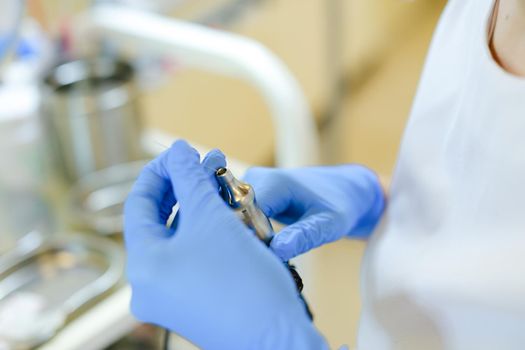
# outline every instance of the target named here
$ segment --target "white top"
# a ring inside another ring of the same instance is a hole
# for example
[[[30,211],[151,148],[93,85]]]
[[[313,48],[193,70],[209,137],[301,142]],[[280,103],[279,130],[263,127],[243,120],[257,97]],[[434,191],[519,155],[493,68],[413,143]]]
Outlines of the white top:
[[[525,349],[525,186],[525,80],[511,75],[500,68],[491,57],[488,45],[487,32],[493,8],[493,0],[450,0],[435,34],[410,120],[406,130],[391,190],[389,206],[381,223],[372,237],[363,262],[362,287],[363,310],[358,339],[358,350],[414,349],[419,350],[447,349],[462,350]]]

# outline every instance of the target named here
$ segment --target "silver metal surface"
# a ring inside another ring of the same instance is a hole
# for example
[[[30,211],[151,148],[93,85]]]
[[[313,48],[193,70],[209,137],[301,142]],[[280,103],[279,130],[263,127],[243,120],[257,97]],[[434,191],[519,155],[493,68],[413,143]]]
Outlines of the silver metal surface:
[[[0,266],[6,266],[6,265],[20,260],[37,250],[42,244],[44,240],[50,237],[37,230],[29,232],[22,236],[21,236],[5,249],[0,252]]]
[[[38,234],[43,238],[51,234],[55,229],[55,221],[52,215],[52,210],[45,198],[42,194],[31,191],[10,189],[0,189],[0,257],[17,249],[18,245],[25,246],[26,236],[31,232],[38,231]]]
[[[137,92],[134,83],[134,73],[132,67],[127,63],[106,58],[96,58],[98,59],[70,61],[54,67],[45,78],[45,118],[50,142],[53,146],[59,168],[63,171],[67,179],[73,182],[86,174],[117,164],[143,159],[144,155],[140,144],[141,124],[136,100]]]
[[[69,194],[69,219],[72,224],[78,228],[89,229],[103,235],[109,235],[122,233],[123,227],[123,205],[125,200],[141,170],[148,161],[145,160],[128,163],[119,164],[86,176],[78,181],[72,188]]]
[[[122,249],[113,242],[101,238],[76,235],[69,235],[51,239],[44,242],[36,249],[28,250],[27,254],[19,255],[13,259],[0,259],[0,344],[7,345],[9,349],[29,349],[45,341],[54,335],[59,329],[91,303],[115,286],[120,280],[123,272],[124,260]]]
[[[235,178],[229,169],[225,168],[219,168],[216,172],[216,177],[221,188],[221,194],[226,203],[230,206],[249,228],[253,230],[257,237],[268,245],[274,235],[274,230],[269,220],[258,206],[256,202],[255,194],[253,189],[250,185]]]

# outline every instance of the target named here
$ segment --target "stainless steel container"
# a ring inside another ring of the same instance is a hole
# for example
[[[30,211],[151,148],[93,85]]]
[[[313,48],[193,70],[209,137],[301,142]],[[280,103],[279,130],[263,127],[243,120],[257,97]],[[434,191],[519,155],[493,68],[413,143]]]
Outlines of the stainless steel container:
[[[45,108],[45,118],[52,147],[57,160],[57,164],[68,180],[73,182],[90,173],[117,164],[143,159],[144,155],[140,143],[141,125],[137,103],[137,92],[133,81],[134,75],[132,67],[127,63],[107,58],[98,58],[89,60],[79,60],[63,63],[53,68],[44,80],[46,93]]]

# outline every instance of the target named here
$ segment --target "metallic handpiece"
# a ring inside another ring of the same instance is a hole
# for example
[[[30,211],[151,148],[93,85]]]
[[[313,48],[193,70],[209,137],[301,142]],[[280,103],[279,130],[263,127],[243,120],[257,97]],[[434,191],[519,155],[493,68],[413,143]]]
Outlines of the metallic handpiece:
[[[256,203],[255,193],[252,187],[248,184],[236,179],[230,171],[226,168],[219,168],[216,172],[216,177],[220,186],[221,194],[226,203],[231,207],[248,227],[253,230],[259,239],[269,246],[274,234],[273,228],[269,220]],[[303,303],[306,311],[311,320],[313,320],[313,316],[306,301],[302,295],[303,283],[301,278],[295,267],[287,262],[284,262],[294,280],[299,296]]]
[[[254,231],[258,238],[262,240],[265,244],[269,245],[274,235],[274,230],[269,220],[259,207],[256,202],[254,190],[250,185],[239,180],[234,177],[230,170],[226,168],[219,168],[216,172],[216,177],[221,188],[221,193],[222,197],[248,227]]]

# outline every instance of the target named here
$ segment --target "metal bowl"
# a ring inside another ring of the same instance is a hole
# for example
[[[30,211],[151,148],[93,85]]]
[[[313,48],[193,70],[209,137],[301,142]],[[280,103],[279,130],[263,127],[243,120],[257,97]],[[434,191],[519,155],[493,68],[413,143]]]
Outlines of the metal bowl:
[[[122,249],[113,242],[103,238],[75,235],[53,237],[45,241],[37,248],[10,259],[0,259],[0,345],[10,349],[29,349],[48,340],[71,318],[117,284],[122,277],[124,265],[124,255]]]
[[[83,229],[89,229],[103,235],[112,235],[122,233],[123,227],[123,204],[135,180],[147,161],[138,161],[134,162],[119,164],[103,170],[96,172],[84,177],[73,186],[69,194],[70,219],[72,224]]]

